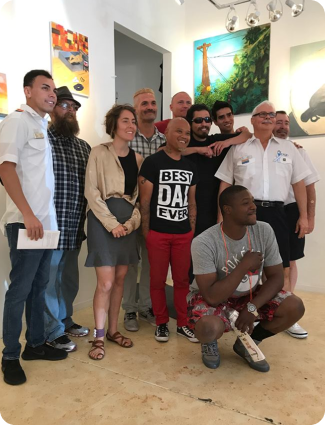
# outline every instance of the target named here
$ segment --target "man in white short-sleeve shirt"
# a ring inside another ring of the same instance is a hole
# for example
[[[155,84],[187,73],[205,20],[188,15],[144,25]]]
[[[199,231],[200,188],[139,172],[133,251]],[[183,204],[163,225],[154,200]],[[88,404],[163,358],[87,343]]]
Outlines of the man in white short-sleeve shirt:
[[[299,215],[299,211],[292,188],[290,188],[288,197],[285,202],[285,207],[284,207],[287,218],[289,230],[290,242],[290,289],[292,293],[296,285],[298,274],[296,260],[304,257],[305,238],[298,238],[298,234],[296,232],[296,225]],[[320,177],[314,165],[308,155],[305,149],[299,148],[298,151],[311,171],[311,174],[304,179],[307,195],[308,234],[312,232],[314,228],[316,198],[315,183],[319,181]],[[289,117],[285,111],[276,111],[276,121],[274,131],[275,136],[288,141],[288,143],[292,143],[288,138],[290,130],[290,124]],[[308,332],[297,323],[295,323],[286,331],[290,336],[301,339],[308,337]]]
[[[30,249],[17,249],[17,245],[19,229],[26,229],[29,239],[36,240],[42,238],[45,230],[57,230],[57,223],[53,197],[54,193],[54,179],[51,149],[47,135],[47,121],[44,116],[53,110],[56,102],[55,85],[50,74],[43,70],[32,70],[24,76],[24,91],[26,98],[26,104],[5,118],[0,125],[0,176],[7,193],[6,211],[1,220],[1,227],[8,239],[12,269],[10,273],[10,285],[5,298],[3,321],[3,340],[4,344],[2,366],[5,382],[11,385],[17,385],[26,382],[26,377],[19,361],[21,347],[19,340],[22,327],[22,316],[25,306],[27,327],[26,336],[26,347],[21,357],[25,360],[59,360],[67,357],[66,351],[55,349],[45,344],[44,331],[44,310],[45,290],[48,282],[52,250]]]
[[[297,223],[300,238],[304,236],[308,231],[307,206],[307,199],[305,185],[303,179],[309,175],[310,171],[295,146],[283,140],[273,136],[276,113],[272,103],[264,101],[254,109],[251,120],[254,130],[254,136],[243,144],[232,147],[220,167],[215,176],[221,180],[219,194],[227,187],[233,184],[245,186],[254,196],[257,207],[257,220],[268,222],[274,230],[285,270],[285,284],[284,289],[289,290],[289,232],[283,207],[288,195],[290,187],[293,187],[300,214]],[[218,221],[222,220],[219,214]]]

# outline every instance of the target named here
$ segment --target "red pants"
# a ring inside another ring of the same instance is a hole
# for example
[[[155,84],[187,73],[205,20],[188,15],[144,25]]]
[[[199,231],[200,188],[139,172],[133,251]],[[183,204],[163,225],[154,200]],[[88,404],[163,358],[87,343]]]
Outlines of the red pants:
[[[165,288],[169,264],[171,265],[172,277],[174,284],[174,304],[177,314],[177,326],[183,326],[187,325],[187,304],[186,297],[189,291],[189,271],[191,255],[190,249],[193,236],[193,232],[191,231],[185,234],[171,234],[156,232],[150,229],[146,241],[150,266],[150,292],[152,303],[153,311],[156,317],[156,324],[158,325],[169,322],[169,315],[167,307]]]

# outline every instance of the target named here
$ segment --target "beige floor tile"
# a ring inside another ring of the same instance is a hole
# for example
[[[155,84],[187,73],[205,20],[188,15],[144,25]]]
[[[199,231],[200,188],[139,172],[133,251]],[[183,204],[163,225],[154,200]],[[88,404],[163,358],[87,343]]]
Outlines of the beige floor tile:
[[[154,327],[144,322],[140,322],[140,331],[133,334],[123,330],[123,314],[120,315],[120,331],[133,338],[134,348],[124,349],[111,342],[106,342],[106,357],[101,361],[95,362],[88,358],[89,342],[93,337],[75,339],[79,350],[70,354],[68,360],[57,362],[22,362],[28,380],[27,384],[13,388],[0,381],[0,413],[7,422],[13,425],[28,424],[107,424],[180,424],[181,420],[185,424],[244,424],[271,423],[285,425],[312,425],[320,421],[325,411],[325,333],[322,321],[325,296],[317,294],[301,294],[306,304],[306,314],[301,323],[310,332],[307,340],[297,340],[284,333],[263,342],[261,347],[271,366],[270,373],[263,374],[253,371],[232,350],[234,334],[226,334],[220,342],[221,366],[216,372],[205,368],[201,361],[199,344],[193,344],[175,334],[175,320],[170,322],[171,335],[169,343],[161,344],[154,340]],[[75,320],[83,325],[94,327],[91,308],[75,313]],[[211,400],[208,404],[197,399]]]

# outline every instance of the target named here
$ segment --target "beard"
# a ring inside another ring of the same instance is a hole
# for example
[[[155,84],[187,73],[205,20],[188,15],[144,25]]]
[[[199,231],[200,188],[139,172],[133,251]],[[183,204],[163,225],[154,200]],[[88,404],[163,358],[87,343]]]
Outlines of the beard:
[[[67,114],[63,116],[59,116],[56,114],[54,114],[55,118],[53,125],[57,133],[66,137],[73,137],[79,134],[80,129],[79,126],[78,122],[75,116],[69,113],[67,113]]]

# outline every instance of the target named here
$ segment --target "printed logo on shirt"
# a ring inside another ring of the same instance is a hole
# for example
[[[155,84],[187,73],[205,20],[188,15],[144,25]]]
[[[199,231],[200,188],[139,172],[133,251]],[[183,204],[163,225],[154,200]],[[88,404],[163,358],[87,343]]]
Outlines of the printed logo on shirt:
[[[173,221],[182,221],[188,219],[188,192],[193,176],[193,172],[189,171],[172,169],[170,170],[160,170],[159,177],[158,206],[157,204],[157,217],[163,219]]]
[[[260,278],[260,269],[253,272],[245,275],[236,289],[234,295],[236,296],[240,296],[240,294],[247,294],[250,290],[250,278],[251,282],[252,290],[254,290],[257,285]],[[238,265],[247,251],[247,249],[244,245],[240,253],[240,254],[233,255],[233,257],[227,261],[227,266],[222,267],[222,271],[227,274],[231,273]]]
[[[273,161],[274,162],[287,162],[289,158],[288,159],[288,154],[284,153],[279,150],[278,149],[276,156]]]

